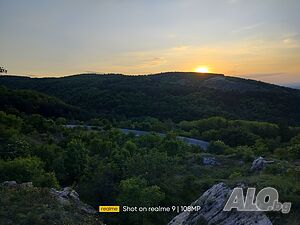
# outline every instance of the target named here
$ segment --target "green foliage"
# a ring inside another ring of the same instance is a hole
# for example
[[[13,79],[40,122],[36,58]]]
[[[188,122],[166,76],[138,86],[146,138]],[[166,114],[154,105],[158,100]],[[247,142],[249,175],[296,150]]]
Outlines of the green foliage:
[[[277,148],[275,151],[276,156],[280,158],[280,159],[291,160],[291,161],[298,160],[300,156],[300,144],[294,144],[292,145],[291,145],[284,147]]]
[[[88,112],[85,117],[103,116],[107,118],[116,119],[143,117],[150,116],[164,120],[170,119],[177,122],[185,120],[196,120],[217,115],[229,118],[273,122],[283,121],[289,124],[300,124],[300,117],[299,106],[300,96],[299,91],[255,81],[223,76],[218,74],[204,74],[200,76],[196,73],[172,72],[146,76],[98,75],[94,74],[73,76],[63,78],[41,79],[31,79],[24,77],[0,77],[0,84],[15,89],[30,89],[55,96],[70,104],[74,105]],[[37,102],[42,104],[30,104],[37,107],[31,107],[26,102],[25,107],[16,108],[20,111],[41,114],[47,116],[52,115],[65,116],[70,110],[62,103],[56,104],[57,100],[51,99],[38,95]],[[5,102],[19,102],[19,99],[31,99],[38,94],[21,94]],[[204,81],[215,77],[219,78],[217,84]],[[261,131],[268,136],[272,133],[264,132],[270,128],[266,128]],[[218,129],[223,125],[222,121],[218,121]],[[25,95],[26,98],[18,97]]]
[[[279,134],[279,129],[278,125],[270,123],[265,122],[247,121],[241,120],[238,120],[234,121],[230,121],[230,126],[233,126],[242,127],[261,137],[262,138],[273,138],[278,136]]]
[[[161,191],[159,187],[155,185],[153,186],[148,186],[146,180],[138,177],[134,177],[124,180],[123,179],[120,183],[120,193],[117,199],[117,203],[118,201],[121,205],[134,206],[155,206],[159,204],[164,198],[165,197],[163,192]]]
[[[21,119],[14,115],[8,114],[2,111],[0,111],[0,122],[1,126],[5,127],[6,128],[20,128],[22,123],[22,119]]]
[[[98,155],[102,158],[108,157],[110,154],[115,145],[112,141],[108,140],[104,140],[99,138],[93,138],[90,142],[88,148],[89,150],[91,155]]]
[[[63,150],[62,148],[54,144],[46,144],[40,146],[33,151],[32,150],[32,154],[40,158],[45,164],[45,168],[49,171],[56,171],[55,162],[60,159],[62,158]]]
[[[229,177],[229,179],[236,179],[242,177],[242,174],[239,172],[233,172]]]
[[[223,154],[228,151],[229,147],[230,146],[227,146],[224,142],[220,141],[214,141],[210,142],[210,143],[208,147],[208,151],[211,153],[216,154]]]
[[[5,88],[7,87],[0,86],[0,96],[1,100],[0,103],[0,107],[3,111],[12,112],[15,114],[19,114],[19,112],[23,112],[29,114],[40,114],[44,116],[50,117],[69,116],[78,117],[80,116],[80,112],[79,108],[69,105],[58,99],[35,91],[29,90],[12,90]]]
[[[222,117],[217,117],[181,122],[177,124],[169,120],[162,120],[146,117],[145,121],[140,118],[120,121],[101,119],[91,120],[89,124],[98,125],[98,129],[70,128],[63,126],[71,122],[63,118],[51,119],[37,114],[23,115],[0,112],[0,157],[0,181],[13,180],[20,182],[32,181],[36,186],[48,187],[67,186],[73,185],[79,193],[82,200],[96,207],[100,204],[106,205],[113,204],[150,206],[157,205],[188,205],[214,184],[218,182],[226,182],[234,185],[238,182],[242,182],[248,185],[263,187],[265,185],[278,187],[284,194],[285,199],[293,199],[293,204],[297,206],[300,202],[297,197],[299,190],[299,169],[296,163],[299,156],[298,129],[291,127],[287,128],[292,134],[289,142],[283,141],[279,126],[270,123],[236,120],[228,120]],[[103,215],[104,220],[109,224],[166,224],[173,215],[145,214],[136,215]],[[177,135],[199,138],[204,138],[210,142],[207,152],[187,145],[178,139]],[[147,135],[137,136],[130,134],[124,134],[112,126],[125,127],[131,125],[135,128],[154,129],[161,132],[166,131],[166,135],[151,133]],[[249,169],[253,159],[261,155],[269,159],[274,159],[275,163],[269,165],[259,174],[250,173]],[[27,218],[23,222],[39,223],[44,220],[34,213],[29,213],[16,218]],[[203,164],[201,160],[205,156],[216,158],[217,164],[208,166]],[[85,124],[84,122],[74,121],[78,124]],[[283,186],[287,182],[289,190]]]
[[[127,141],[124,146],[125,149],[130,152],[131,156],[132,155],[137,152],[137,148],[138,149],[136,144],[131,141]]]
[[[2,142],[16,134],[17,134],[20,132],[22,123],[23,121],[22,119],[17,117],[14,115],[8,114],[2,111],[0,111],[0,138],[1,142]]]
[[[275,124],[264,122],[249,121],[237,120],[227,120],[221,117],[213,117],[211,118],[198,120],[196,121],[184,121],[179,123],[177,127],[185,131],[179,131],[180,134],[209,141],[214,141],[221,140],[226,144],[232,147],[243,146],[251,146],[256,145],[255,150],[255,154],[265,154],[266,152],[273,151],[280,143],[280,136],[279,127]]]
[[[268,173],[274,175],[282,175],[287,174],[288,171],[292,172],[291,171],[294,169],[291,169],[290,165],[286,162],[276,162],[278,163],[274,163],[267,166],[265,170],[267,174]]]
[[[300,132],[298,135],[292,138],[290,142],[291,142],[291,144],[297,145],[295,144],[300,144]]]
[[[172,164],[176,161],[172,158],[165,152],[158,151],[157,149],[152,149],[151,151],[146,154],[137,153],[127,160],[125,165],[126,167],[127,175],[130,176],[142,176],[146,178],[149,182],[154,183],[160,180],[161,180],[169,174],[170,174],[170,170],[173,169],[173,168]]]
[[[249,146],[254,144],[255,140],[257,140],[259,137],[250,132],[245,129],[241,128],[228,128],[226,129],[221,129],[219,132],[219,138],[225,142],[230,146],[235,147],[233,146],[247,145]]]
[[[299,197],[299,180],[300,179],[296,180],[294,178],[287,174],[284,175],[286,176],[281,176],[269,174],[262,174],[261,176],[257,176],[251,177],[250,178],[248,182],[251,185],[255,185],[255,187],[259,190],[265,187],[272,187],[276,188],[280,196],[281,201],[284,202],[286,201],[294,203],[293,207],[294,207],[293,211],[297,212],[297,209],[298,211],[300,206]]]
[[[236,147],[233,151],[236,155],[236,157],[243,160],[247,162],[252,162],[254,160],[255,156],[252,148],[247,146],[240,146]]]
[[[98,216],[83,213],[81,209],[75,204],[73,204],[66,206],[60,203],[50,194],[48,189],[27,187],[18,188],[0,187],[0,224],[29,225],[58,225],[56,224],[65,225],[103,225],[99,221]]]
[[[29,156],[31,151],[30,146],[30,145],[27,140],[24,139],[24,138],[17,135],[13,135],[5,141],[3,141],[3,143],[0,149],[0,159],[13,159],[19,157],[24,157]]]
[[[167,154],[171,156],[180,155],[184,154],[184,144],[179,140],[174,137],[176,136],[164,139],[160,147],[161,148],[165,151],[167,152]]]
[[[14,180],[20,183],[24,182],[28,182],[32,181],[34,185],[39,186],[57,187],[58,183],[53,173],[46,173],[43,168],[43,164],[41,160],[37,158],[33,157],[27,158],[18,158],[11,161],[6,161],[0,160],[0,180],[1,182],[9,180]]]
[[[287,149],[287,153],[290,159],[299,159],[300,157],[300,144],[294,144],[296,145],[289,146]]]
[[[83,143],[79,140],[72,139],[69,143],[68,142],[63,158],[64,156],[64,166],[66,170],[67,178],[68,182],[74,181],[78,181],[81,175],[84,174],[88,161],[88,152],[85,147]]]
[[[85,200],[95,207],[99,206],[100,201],[103,205],[115,203],[118,188],[121,177],[120,171],[116,163],[112,162],[106,163],[97,161],[95,165],[92,166],[96,168],[90,168],[89,172],[84,176],[81,179],[78,185],[78,189],[80,193],[81,199]]]

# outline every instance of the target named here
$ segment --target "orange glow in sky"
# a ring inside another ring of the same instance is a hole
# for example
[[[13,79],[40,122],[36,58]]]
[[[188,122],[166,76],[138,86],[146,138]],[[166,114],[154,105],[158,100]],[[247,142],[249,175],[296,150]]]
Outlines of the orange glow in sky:
[[[128,75],[139,75],[173,71],[208,73],[220,73],[230,76],[244,77],[279,84],[300,83],[300,22],[299,15],[300,1],[294,0],[285,1],[275,0],[264,1],[258,0],[247,1],[243,0],[222,0],[214,1],[206,0],[196,1],[192,0],[180,1],[149,1],[77,1],[71,5],[68,0],[54,1],[38,1],[34,0],[20,1],[0,1],[0,25],[1,29],[0,42],[0,65],[8,70],[8,74],[27,75],[39,77],[46,77],[63,76],[81,73],[120,73]],[[199,13],[200,8],[206,9]],[[213,10],[214,16],[210,16]]]
[[[199,67],[195,69],[195,72],[202,73],[209,73],[209,68],[207,67]]]

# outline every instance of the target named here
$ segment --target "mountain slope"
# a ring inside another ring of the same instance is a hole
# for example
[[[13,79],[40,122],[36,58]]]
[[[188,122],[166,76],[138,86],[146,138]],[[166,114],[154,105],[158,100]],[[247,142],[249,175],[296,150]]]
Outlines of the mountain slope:
[[[69,195],[58,198],[52,193],[59,192],[54,189],[33,187],[30,183],[16,184],[13,180],[0,184],[0,224],[8,224],[21,225],[28,224],[41,225],[46,224],[50,225],[63,224],[70,224],[79,225],[83,224],[88,225],[103,225],[96,213],[89,209],[87,205]]]
[[[61,116],[68,117],[78,117],[80,112],[79,108],[69,105],[58,99],[35,91],[27,90],[11,90],[0,86],[0,109],[5,111],[14,112],[23,112],[29,114],[39,114],[48,117],[57,117]]]
[[[79,75],[60,78],[36,78],[5,76],[0,77],[0,84],[12,88],[32,89],[55,96],[70,104],[75,105],[89,111],[90,115],[99,115],[114,118],[150,116],[162,119],[171,119],[176,121],[185,120],[190,120],[219,115],[234,119],[260,120],[264,121],[281,122],[292,124],[300,124],[300,91],[256,81],[226,76],[218,74],[207,74],[176,72],[143,76],[105,75],[88,74],[90,75]]]

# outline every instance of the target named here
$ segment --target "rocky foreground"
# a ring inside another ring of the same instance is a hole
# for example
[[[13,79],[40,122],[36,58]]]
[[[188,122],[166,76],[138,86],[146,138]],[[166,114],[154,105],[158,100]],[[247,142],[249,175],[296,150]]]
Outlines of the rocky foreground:
[[[76,191],[68,187],[61,190],[56,190],[54,189],[33,187],[31,182],[18,184],[14,181],[7,181],[0,184],[0,224],[11,225],[32,224],[45,225],[43,224],[52,225],[66,225],[70,224],[75,225],[104,225],[99,219],[96,210],[90,206],[81,202]]]
[[[27,183],[18,184],[14,181],[7,181],[0,184],[0,224],[14,225],[23,224],[44,224],[53,225],[57,224],[88,225],[103,225],[98,216],[96,211],[90,206],[81,202],[76,191],[71,188],[67,187],[61,190],[33,187],[31,182]],[[204,193],[201,197],[191,204],[193,206],[201,206],[201,210],[196,212],[183,212],[170,221],[168,225],[273,225],[268,218],[263,212],[240,212],[234,211],[228,212],[222,211],[230,195],[232,190],[222,182],[215,185]]]
[[[230,188],[223,183],[220,183],[215,185],[204,193],[201,197],[191,204],[193,206],[201,206],[201,210],[196,212],[185,212],[181,213],[174,218],[168,225],[272,225],[271,221],[268,218],[264,213],[260,212],[240,212],[234,211],[228,212],[222,211],[232,191]]]

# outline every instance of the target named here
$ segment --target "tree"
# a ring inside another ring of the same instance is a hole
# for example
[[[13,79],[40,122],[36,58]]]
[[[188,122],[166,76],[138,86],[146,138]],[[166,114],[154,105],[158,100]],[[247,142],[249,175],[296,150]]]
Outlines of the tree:
[[[7,74],[7,69],[3,68],[5,67],[0,67],[0,73],[3,73]]]
[[[300,157],[300,144],[296,144],[292,146],[289,146],[287,149],[288,154],[291,160],[292,159],[299,159]]]
[[[297,135],[291,139],[291,143],[294,144],[300,144],[300,134]]]
[[[10,180],[14,180],[19,183],[26,182],[33,182],[34,186],[39,186],[58,187],[58,183],[54,174],[52,173],[46,173],[43,167],[43,162],[39,158],[35,157],[29,157],[25,158],[17,158],[10,161],[6,161],[0,160],[0,182]]]
[[[252,160],[256,157],[254,157],[253,149],[251,147],[245,146],[239,146],[237,147],[233,150],[236,154],[239,159],[242,159],[249,162],[254,161]]]
[[[1,148],[0,149],[0,158],[9,159],[13,159],[19,157],[29,156],[30,155],[31,147],[27,140],[17,135],[15,135],[7,139],[5,145]]]
[[[145,154],[141,153],[138,153],[129,158],[126,162],[126,175],[131,176],[142,176],[150,182],[152,183],[156,183],[168,176],[175,171],[175,162],[172,157],[168,156],[166,152],[160,151],[156,149],[150,149],[152,150]]]
[[[221,129],[220,128],[219,138],[227,144],[232,147],[244,145],[252,146],[255,142],[259,137],[250,132],[246,129],[241,127],[229,127],[231,128]]]
[[[165,193],[161,191],[159,187],[155,185],[149,187],[146,180],[142,178],[138,177],[133,177],[128,179],[120,181],[120,192],[117,198],[117,202],[121,205],[136,207],[140,207],[139,206],[143,207],[158,206],[159,203],[162,202],[165,197]],[[160,220],[154,217],[157,215],[153,214],[140,212],[136,214],[126,214],[122,220],[122,221],[126,221],[125,224],[137,225],[144,224],[158,224],[156,223],[149,223],[149,221]]]
[[[83,143],[79,140],[74,139],[69,142],[66,149],[64,157],[64,163],[66,171],[68,175],[67,181],[70,183],[76,181],[78,181],[81,176],[84,172],[87,166],[88,160],[88,152],[85,147]]]
[[[134,177],[124,180],[122,180],[120,184],[120,193],[118,197],[118,202],[122,204],[122,205],[135,206],[155,206],[161,202],[164,198],[165,196],[158,186],[154,185],[152,186],[148,186],[146,180],[139,177]]]
[[[229,146],[228,146],[223,142],[219,140],[218,141],[214,141],[210,142],[210,143],[208,147],[208,151],[214,154],[224,154],[229,148]]]

